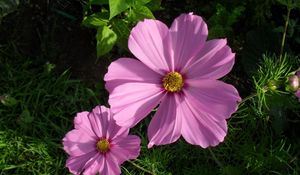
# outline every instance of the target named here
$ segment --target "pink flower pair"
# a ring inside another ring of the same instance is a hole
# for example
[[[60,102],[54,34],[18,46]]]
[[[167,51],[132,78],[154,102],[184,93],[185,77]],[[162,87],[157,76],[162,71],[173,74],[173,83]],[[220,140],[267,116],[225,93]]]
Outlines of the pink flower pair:
[[[158,20],[151,20],[147,19],[139,23],[132,29],[128,43],[129,50],[136,56],[138,60],[131,58],[121,58],[111,63],[104,78],[109,95],[109,103],[111,107],[111,111],[103,107],[97,107],[90,113],[78,113],[75,119],[75,129],[69,132],[64,139],[64,149],[70,156],[67,162],[67,166],[72,173],[78,174],[82,171],[86,174],[120,174],[119,165],[128,159],[133,159],[138,156],[140,140],[135,136],[128,136],[128,128],[133,127],[158,106],[157,110],[148,128],[149,148],[155,145],[161,145],[173,143],[182,136],[188,143],[204,147],[215,146],[222,142],[227,133],[227,120],[238,108],[237,102],[241,100],[237,90],[233,86],[217,80],[229,73],[233,66],[235,54],[231,50],[225,39],[218,39],[206,41],[208,33],[207,26],[200,16],[190,14],[183,14],[176,18],[170,28]]]

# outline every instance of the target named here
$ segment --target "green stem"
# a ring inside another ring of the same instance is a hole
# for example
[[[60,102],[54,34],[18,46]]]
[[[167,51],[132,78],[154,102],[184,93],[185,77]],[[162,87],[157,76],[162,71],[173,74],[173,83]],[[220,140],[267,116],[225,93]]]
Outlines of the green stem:
[[[217,159],[215,155],[211,149],[212,148],[208,148],[209,151],[216,164],[221,168],[223,168],[223,166],[221,162]]]
[[[132,161],[127,161],[137,168],[143,171],[152,175],[157,175],[155,173],[151,172],[151,171],[144,168],[137,164]]]
[[[286,18],[284,31],[282,39],[280,53],[279,58],[280,62],[282,59],[283,51],[285,43],[286,36],[289,20],[290,14],[292,7],[291,9],[288,5],[287,10],[288,10],[287,12],[287,16]]]
[[[239,106],[240,105],[249,100],[258,95],[256,94],[258,93],[254,93],[248,96],[241,100],[243,101],[239,102]]]

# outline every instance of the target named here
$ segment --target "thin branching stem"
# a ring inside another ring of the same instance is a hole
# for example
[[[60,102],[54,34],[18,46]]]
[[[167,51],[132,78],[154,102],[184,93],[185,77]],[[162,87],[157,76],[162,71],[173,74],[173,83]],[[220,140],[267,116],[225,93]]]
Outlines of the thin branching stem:
[[[282,59],[283,51],[285,43],[286,35],[289,21],[290,13],[292,9],[290,6],[287,6],[287,15],[285,23],[284,32],[282,38],[281,46],[280,51],[279,58],[280,62]]]
[[[152,175],[156,175],[156,173],[152,172],[151,171],[144,168],[137,164],[132,161],[127,161],[137,168],[143,171]]]
[[[256,94],[258,93],[255,93],[251,94],[248,96],[242,99],[240,103],[239,101],[239,105],[240,105],[249,100],[258,95]]]

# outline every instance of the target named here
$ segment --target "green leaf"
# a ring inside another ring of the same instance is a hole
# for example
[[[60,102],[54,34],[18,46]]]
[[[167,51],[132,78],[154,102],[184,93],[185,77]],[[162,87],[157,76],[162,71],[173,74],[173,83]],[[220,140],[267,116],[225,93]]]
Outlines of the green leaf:
[[[34,119],[34,118],[26,108],[25,111],[24,109],[20,116],[20,120],[24,125],[24,123],[27,124],[32,123]]]
[[[121,20],[117,19],[117,20],[112,21],[112,28],[117,35],[118,37],[117,42],[118,46],[122,47],[126,49],[127,49],[128,39],[130,31],[130,30],[127,23],[123,20]]]
[[[127,0],[109,0],[109,3],[110,15],[109,19],[111,19],[117,15],[121,13],[130,7],[130,2]]]
[[[1,97],[0,95],[0,100],[2,104],[9,107],[14,106],[16,105],[18,101],[14,98],[9,95],[2,95]]]
[[[142,6],[150,2],[152,0],[136,0],[138,1],[134,1],[136,6]]]
[[[231,31],[233,29],[230,27],[225,26],[227,27],[225,27],[221,25],[217,25],[219,24],[215,25],[210,28],[209,35],[209,39],[218,38],[226,37],[227,36],[227,32]]]
[[[97,5],[99,5],[108,4],[108,0],[90,0],[90,4]]]
[[[231,25],[230,26],[237,22],[238,22],[239,17],[243,15],[241,14],[245,11],[245,7],[243,6],[237,6],[239,7],[235,7],[233,11],[229,13],[231,14],[228,16],[228,20],[227,25]]]
[[[47,62],[44,66],[44,68],[45,72],[50,73],[51,73],[51,72],[56,66],[57,65]]]
[[[142,19],[147,18],[151,19],[155,19],[154,15],[153,14],[149,8],[145,6],[138,6],[138,7],[133,9],[135,13],[138,17],[138,18]]]
[[[289,7],[291,6],[292,2],[292,0],[277,0],[277,2],[278,2],[282,5]]]
[[[209,38],[225,37],[226,36],[230,35],[232,32],[232,25],[237,22],[238,22],[239,17],[242,16],[242,12],[246,9],[242,6],[238,6],[232,9],[228,10],[221,4],[217,4],[216,7],[216,12],[208,21],[210,27]]]
[[[82,22],[82,26],[83,25],[87,27],[97,27],[97,28],[101,26],[107,25],[108,21],[107,18],[108,13],[104,12],[100,13],[95,13],[89,16],[85,16]]]
[[[277,33],[283,33],[284,31],[284,30],[283,26],[280,26],[273,29],[273,31]]]
[[[129,17],[128,17],[130,21],[135,22],[140,21],[146,18],[149,19],[155,19],[155,18],[151,11],[148,7],[144,6],[137,6],[137,7],[132,9],[129,14]]]
[[[105,26],[103,26],[98,29],[96,37],[97,43],[97,57],[101,56],[109,52],[113,47],[117,39],[117,36],[114,31],[112,31],[109,27]]]
[[[161,0],[153,0],[146,4],[146,6],[152,11],[161,10],[162,9],[161,4]]]

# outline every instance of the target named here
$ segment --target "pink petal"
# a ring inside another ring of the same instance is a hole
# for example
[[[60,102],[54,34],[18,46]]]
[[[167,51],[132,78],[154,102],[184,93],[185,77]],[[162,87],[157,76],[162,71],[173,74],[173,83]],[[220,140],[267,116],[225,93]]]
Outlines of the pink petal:
[[[83,132],[87,132],[87,134],[91,136],[95,134],[92,129],[91,125],[88,118],[89,112],[84,111],[84,112],[77,113],[75,118],[74,119],[74,125],[75,129],[79,129],[85,131]]]
[[[181,103],[179,97],[180,99],[179,95],[172,94],[168,94],[163,100],[158,108],[158,109],[156,113],[151,121],[149,126],[148,129],[148,137],[150,141],[149,140],[148,148],[150,148],[154,145],[160,145],[169,144],[175,142],[180,137],[181,133],[181,127],[182,121],[181,123],[183,113],[180,111],[178,111],[178,107]]]
[[[111,116],[110,111],[108,108],[98,105],[100,106],[96,106],[89,115],[89,120],[91,124],[92,128],[94,132],[98,137],[99,138],[106,137],[107,131]]]
[[[209,146],[215,146],[222,142],[227,133],[227,125],[226,120],[215,121],[209,116],[204,113],[194,105],[190,105],[194,102],[187,98],[181,103],[180,107],[183,112],[185,116],[186,117],[182,117],[182,130],[181,128],[182,135],[187,142],[194,145],[200,145],[201,147],[206,148]]]
[[[112,148],[110,154],[117,162],[118,160],[118,164],[122,164],[125,161],[131,159],[135,159],[139,156],[140,152],[140,147],[141,141],[139,137],[134,135],[128,135],[126,138],[118,139],[112,141]]]
[[[67,159],[66,163],[66,167],[68,167],[69,171],[73,174],[81,174],[84,169],[84,167],[88,161],[93,159],[98,154],[95,152],[89,152],[89,153],[79,156],[73,157],[75,156],[71,156]]]
[[[100,104],[98,107],[97,105],[89,115],[89,120],[91,124],[93,130],[96,134],[98,137],[98,139],[103,137],[108,139],[112,139],[117,136],[119,137],[123,137],[120,135],[124,135],[127,136],[130,128],[122,127],[116,124],[116,122],[113,118],[112,115],[113,115],[110,110],[104,106],[100,106]]]
[[[195,108],[199,108],[203,114],[209,115],[216,121],[221,121],[228,118],[237,110],[238,106],[237,102],[241,100],[237,90],[233,86],[218,80],[211,80],[205,79],[207,80],[186,80],[186,87],[184,90],[185,95]]]
[[[207,26],[206,24],[200,16],[194,15],[192,13],[188,14],[183,14],[176,18],[172,24],[172,25],[170,29],[170,37],[172,45],[171,46],[174,59],[175,63],[175,70],[180,71],[201,49],[204,45],[205,42],[207,38],[208,32]]]
[[[100,171],[103,170],[105,162],[105,160],[104,156],[100,154],[96,154],[94,157],[87,161],[84,167],[83,166],[84,171],[83,174],[86,175],[94,175]]]
[[[80,156],[86,154],[90,152],[96,151],[96,142],[95,137],[90,135],[86,132],[83,130],[74,129],[66,134],[66,135],[63,139],[64,150],[70,155],[73,156]]]
[[[172,61],[169,52],[168,27],[160,21],[156,20],[145,19],[144,21],[140,22],[133,28],[129,37],[128,46],[130,51],[141,61],[150,68],[155,71],[163,75],[163,74],[171,69]]]
[[[111,118],[109,123],[108,130],[106,135],[106,139],[107,138],[111,140],[114,140],[116,138],[122,138],[127,137],[128,133],[129,133],[129,129],[128,127],[124,127],[117,125],[115,120],[112,118]]]
[[[224,39],[215,39],[217,40],[212,40],[207,42],[201,52],[196,58],[197,58],[192,65],[185,69],[186,73],[186,77],[189,79],[218,79],[222,77],[230,72],[234,64],[234,61],[235,55],[230,48],[226,44],[227,41]]]
[[[106,82],[106,89],[110,92],[112,92],[116,86],[118,86],[128,82],[141,82],[153,84],[159,84],[161,80],[161,75],[158,74],[141,62],[135,59],[129,58],[121,58],[111,63],[105,76],[104,79]]]
[[[136,124],[150,113],[152,109],[158,105],[160,101],[164,94],[164,92],[160,86],[160,85],[149,84],[141,83],[128,83],[118,86],[110,93],[109,100],[109,104],[111,105],[111,109],[114,114],[114,119],[116,120],[117,124],[122,126],[131,127]]]
[[[120,166],[116,160],[115,160],[110,156],[106,156],[106,159],[104,168],[102,172],[101,171],[101,175],[120,175],[121,173],[121,171]]]

